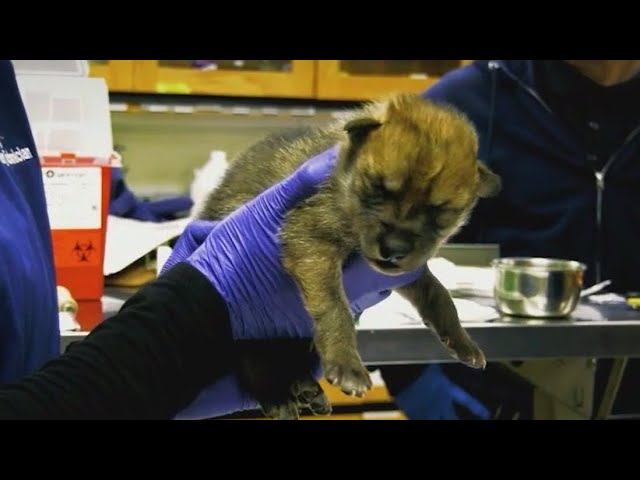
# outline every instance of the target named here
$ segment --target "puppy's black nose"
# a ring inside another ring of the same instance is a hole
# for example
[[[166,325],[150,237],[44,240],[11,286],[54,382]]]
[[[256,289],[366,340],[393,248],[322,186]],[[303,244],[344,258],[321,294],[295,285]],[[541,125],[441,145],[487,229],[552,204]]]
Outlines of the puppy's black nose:
[[[379,247],[381,259],[385,261],[398,262],[407,256],[412,251],[412,246],[410,242],[399,236],[393,235],[388,235],[380,238],[379,243]]]

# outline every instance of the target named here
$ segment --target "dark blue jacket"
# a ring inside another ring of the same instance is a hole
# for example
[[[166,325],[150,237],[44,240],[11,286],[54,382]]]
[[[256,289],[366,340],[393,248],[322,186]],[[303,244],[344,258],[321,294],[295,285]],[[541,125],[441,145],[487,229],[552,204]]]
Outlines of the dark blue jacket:
[[[39,159],[23,105],[16,83],[12,63],[7,60],[0,60],[0,384],[14,381],[34,371],[47,361],[59,355],[60,346],[55,275],[53,264],[51,238]]]
[[[587,157],[587,152],[577,137],[545,104],[536,91],[531,60],[483,60],[449,73],[425,93],[425,97],[451,104],[465,113],[478,129],[480,140],[479,158],[503,178],[503,190],[498,197],[480,201],[469,223],[453,241],[464,242],[499,243],[504,256],[519,255],[567,258],[584,262],[588,267],[586,278],[587,286],[599,280],[613,279],[613,289],[623,292],[640,289],[640,207],[640,124],[601,172],[595,172]]]

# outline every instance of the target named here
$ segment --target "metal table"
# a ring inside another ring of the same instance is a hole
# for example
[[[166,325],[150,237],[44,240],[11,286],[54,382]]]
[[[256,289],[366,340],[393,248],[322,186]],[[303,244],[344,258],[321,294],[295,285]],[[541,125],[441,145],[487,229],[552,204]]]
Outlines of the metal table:
[[[542,320],[523,318],[503,317],[496,321],[477,323],[464,323],[465,328],[483,350],[488,361],[499,361],[556,358],[578,358],[593,357],[597,358],[640,357],[640,312],[621,305],[594,305],[583,302],[576,310],[569,320]],[[385,364],[398,364],[454,361],[429,329],[420,325],[408,328],[393,328],[394,321],[391,317],[388,328],[367,329],[358,327],[358,344],[364,362],[370,365]],[[81,340],[89,332],[63,332],[61,348],[63,352],[69,344]],[[131,294],[131,290],[115,289],[106,289],[110,297],[124,300]],[[470,297],[470,299],[486,305],[492,305],[491,299]],[[112,306],[103,312],[106,319],[118,310]]]
[[[640,357],[640,312],[620,305],[601,305],[581,304],[569,320],[545,320],[505,317],[486,323],[465,323],[464,327],[483,350],[488,361],[526,360],[556,358],[599,358]],[[398,364],[454,361],[427,327],[412,328],[358,329],[359,348],[364,361],[369,364]],[[488,299],[471,298],[479,303],[490,304]]]
[[[543,320],[506,317],[487,323],[464,323],[465,328],[483,350],[488,361],[504,363],[506,367],[530,381],[535,387],[534,400],[535,418],[548,419],[606,419],[610,417],[629,357],[640,357],[640,313],[622,305],[594,305],[585,303],[580,305],[569,320]],[[417,326],[413,328],[358,329],[359,349],[364,362],[370,365],[411,364],[455,362],[428,328]],[[614,358],[613,364],[599,405],[594,405],[595,371],[596,359]],[[485,299],[472,299],[482,303],[490,303]]]
[[[483,350],[489,362],[502,362],[523,361],[525,366],[519,366],[517,373],[531,381],[539,390],[538,403],[546,405],[545,413],[538,414],[539,418],[590,418],[594,408],[592,404],[595,358],[616,358],[601,404],[597,408],[596,418],[609,418],[628,357],[640,357],[640,313],[622,305],[596,305],[582,303],[569,320],[545,320],[505,317],[489,322],[463,324]],[[390,318],[388,328],[357,328],[358,345],[363,361],[369,365],[409,364],[455,362],[429,329],[421,325],[403,328],[394,328],[394,320]],[[63,332],[61,346],[62,352],[72,343],[82,340],[89,332]],[[107,289],[109,296],[124,300],[131,294],[131,290]],[[114,314],[117,309],[114,303],[103,312],[105,318]],[[469,298],[483,304],[491,306],[492,300],[484,298]]]

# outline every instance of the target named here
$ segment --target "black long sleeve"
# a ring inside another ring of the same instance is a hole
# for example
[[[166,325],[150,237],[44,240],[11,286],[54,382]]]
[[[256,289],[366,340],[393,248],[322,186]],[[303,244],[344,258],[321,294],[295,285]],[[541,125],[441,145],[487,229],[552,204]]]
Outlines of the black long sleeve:
[[[0,388],[0,419],[169,419],[189,404],[202,389],[229,371],[232,359],[232,342],[227,309],[220,296],[202,274],[188,264],[178,264],[164,275],[139,291],[124,304],[119,313],[100,324],[84,340],[73,346],[62,356],[48,363],[36,373],[18,383]]]

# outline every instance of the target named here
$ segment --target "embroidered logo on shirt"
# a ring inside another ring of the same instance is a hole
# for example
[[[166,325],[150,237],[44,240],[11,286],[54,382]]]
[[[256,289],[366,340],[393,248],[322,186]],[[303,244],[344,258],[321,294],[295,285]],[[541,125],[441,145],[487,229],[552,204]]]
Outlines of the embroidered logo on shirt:
[[[34,157],[31,151],[28,147],[23,147],[5,148],[2,142],[2,137],[0,137],[0,163],[9,166],[15,165],[31,159]]]

